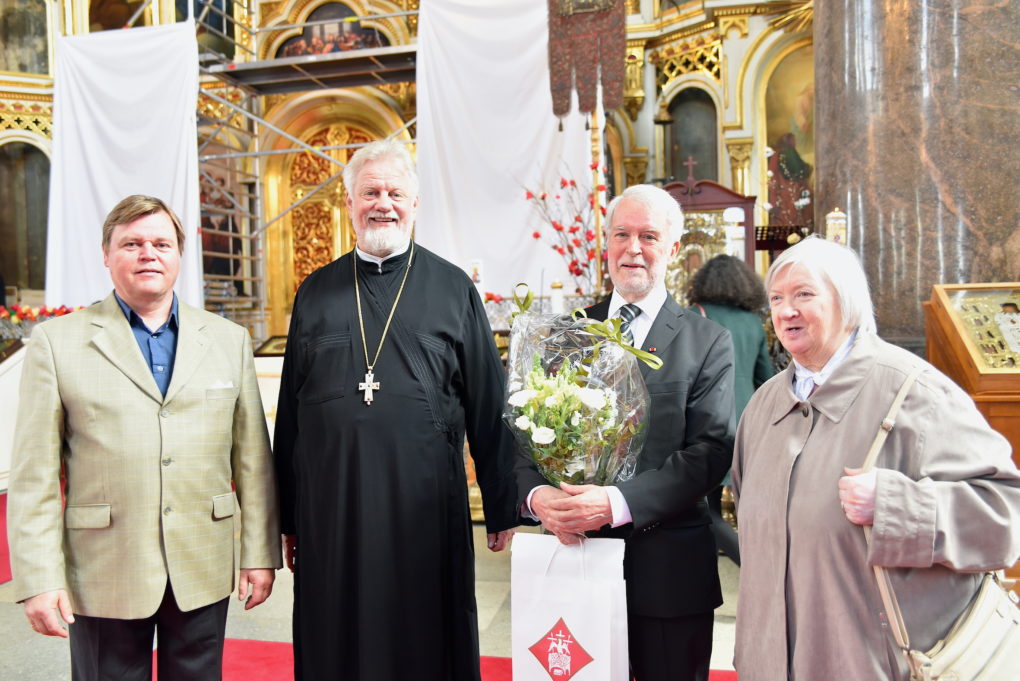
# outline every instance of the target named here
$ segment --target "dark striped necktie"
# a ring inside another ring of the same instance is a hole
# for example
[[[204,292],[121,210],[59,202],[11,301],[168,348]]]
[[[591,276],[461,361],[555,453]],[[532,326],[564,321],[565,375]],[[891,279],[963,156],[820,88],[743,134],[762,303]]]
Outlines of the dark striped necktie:
[[[640,314],[641,310],[637,305],[628,303],[621,307],[619,311],[619,315],[622,321],[621,326],[621,331],[624,338],[627,342],[633,346],[634,342],[634,337],[630,327],[633,320]]]

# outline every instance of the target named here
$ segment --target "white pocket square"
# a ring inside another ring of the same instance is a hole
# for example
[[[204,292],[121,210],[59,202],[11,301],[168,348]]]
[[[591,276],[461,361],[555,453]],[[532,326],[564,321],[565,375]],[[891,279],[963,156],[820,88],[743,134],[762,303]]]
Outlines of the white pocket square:
[[[224,381],[223,380],[219,380],[212,383],[208,388],[209,390],[216,389],[229,389],[235,387],[232,382],[228,380]]]

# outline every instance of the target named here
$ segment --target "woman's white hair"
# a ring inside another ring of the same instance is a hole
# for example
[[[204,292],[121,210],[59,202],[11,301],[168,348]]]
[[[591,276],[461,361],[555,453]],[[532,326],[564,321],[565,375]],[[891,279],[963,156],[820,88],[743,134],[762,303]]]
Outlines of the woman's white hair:
[[[830,284],[834,288],[840,307],[843,326],[847,329],[858,329],[865,332],[878,333],[867,279],[857,254],[848,247],[824,239],[816,235],[812,235],[786,250],[772,263],[765,277],[765,289],[769,292],[776,276],[787,267],[798,265],[804,268],[818,281]]]
[[[392,160],[402,165],[411,183],[411,190],[416,198],[418,194],[419,183],[415,165],[405,145],[395,140],[388,139],[372,142],[357,150],[350,159],[344,168],[342,177],[344,186],[348,195],[353,195],[359,173],[366,163],[384,158]]]
[[[625,191],[616,197],[608,204],[605,223],[607,227],[612,225],[612,219],[616,208],[623,199],[631,199],[639,202],[655,211],[663,211],[666,217],[670,242],[679,241],[683,233],[684,221],[683,212],[677,200],[664,190],[653,185],[641,184],[628,187]]]

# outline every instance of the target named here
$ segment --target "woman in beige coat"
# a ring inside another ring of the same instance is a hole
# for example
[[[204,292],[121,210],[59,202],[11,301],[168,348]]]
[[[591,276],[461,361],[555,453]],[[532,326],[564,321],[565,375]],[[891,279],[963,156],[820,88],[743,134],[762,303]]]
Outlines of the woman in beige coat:
[[[866,278],[854,252],[840,245],[812,237],[784,252],[769,269],[766,284],[774,327],[794,362],[754,393],[739,425],[733,463],[742,563],[737,620],[735,663],[741,681],[816,681],[820,679],[906,681],[910,672],[887,627],[871,564],[888,568],[914,648],[926,650],[942,637],[976,592],[983,571],[1011,566],[1020,554],[1020,474],[1010,456],[1010,445],[987,425],[969,397],[947,377],[914,355],[878,338]],[[865,475],[858,472],[879,425],[908,373],[919,365],[924,369],[906,398],[874,469]],[[870,548],[861,528],[873,526]]]

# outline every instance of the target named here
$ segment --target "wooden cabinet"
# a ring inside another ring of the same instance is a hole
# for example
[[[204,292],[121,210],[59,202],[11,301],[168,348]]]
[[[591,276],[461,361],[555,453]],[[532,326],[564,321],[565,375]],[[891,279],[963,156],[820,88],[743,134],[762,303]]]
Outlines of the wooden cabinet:
[[[1014,461],[1020,465],[1020,282],[1012,283],[935,285],[929,302],[925,303],[926,346],[928,361],[956,381],[972,398],[991,426],[1001,433],[1012,445]],[[1020,580],[1020,563],[1007,572],[1010,578]]]

